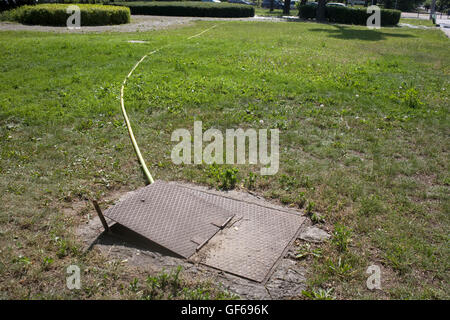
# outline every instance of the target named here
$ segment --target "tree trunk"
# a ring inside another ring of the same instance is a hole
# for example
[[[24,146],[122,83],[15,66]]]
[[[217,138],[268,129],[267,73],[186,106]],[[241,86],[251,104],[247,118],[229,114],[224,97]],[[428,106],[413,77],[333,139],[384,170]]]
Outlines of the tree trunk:
[[[270,11],[271,13],[274,9],[274,0],[271,0],[270,3]]]
[[[430,20],[432,20],[436,10],[436,0],[433,0],[431,4],[430,16]],[[433,22],[435,22],[434,20]]]
[[[291,0],[285,0],[284,3],[283,14],[288,15],[289,15],[290,11],[290,6]]]
[[[325,7],[327,0],[319,0],[318,3],[317,11],[316,16],[316,20],[322,22],[326,20],[325,13],[325,11],[326,7]]]

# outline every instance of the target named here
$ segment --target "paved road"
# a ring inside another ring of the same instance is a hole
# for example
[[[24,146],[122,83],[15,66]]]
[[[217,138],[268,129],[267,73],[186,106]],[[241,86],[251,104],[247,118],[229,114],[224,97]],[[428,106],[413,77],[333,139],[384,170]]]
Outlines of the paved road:
[[[450,38],[450,19],[436,19],[436,24],[438,24],[443,32]]]
[[[436,24],[440,26],[441,30],[450,38],[450,17],[447,15],[438,13],[436,16]],[[418,15],[417,13],[410,13],[402,12],[401,17],[401,18],[418,19],[428,20],[429,18],[429,14],[422,14]]]
[[[405,18],[418,19],[428,20],[429,18],[429,13],[425,14],[411,13],[406,12],[402,12],[401,14],[401,18]],[[440,19],[442,16],[442,19],[449,19],[449,16],[445,14],[437,13],[436,15],[437,19]]]

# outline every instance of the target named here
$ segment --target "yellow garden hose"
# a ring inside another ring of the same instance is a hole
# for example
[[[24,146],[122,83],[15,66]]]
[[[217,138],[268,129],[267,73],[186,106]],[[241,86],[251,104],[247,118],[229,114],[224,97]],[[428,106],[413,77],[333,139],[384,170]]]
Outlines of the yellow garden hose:
[[[126,84],[128,80],[135,70],[148,56],[153,54],[168,46],[166,45],[147,54],[142,57],[134,66],[123,81],[120,92],[120,101],[122,113],[125,121],[132,144],[141,166],[143,170],[149,184],[153,184],[154,180],[149,170],[141,153],[132,130],[130,122],[125,108],[124,101],[124,89]],[[186,39],[191,39],[197,37],[206,32],[217,26],[215,25],[206,29],[199,33],[189,37]]]

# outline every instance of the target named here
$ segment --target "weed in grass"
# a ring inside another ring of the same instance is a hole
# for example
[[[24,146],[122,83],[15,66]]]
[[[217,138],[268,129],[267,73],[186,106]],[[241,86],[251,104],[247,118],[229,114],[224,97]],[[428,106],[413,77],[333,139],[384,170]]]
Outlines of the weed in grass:
[[[300,209],[304,207],[306,202],[307,202],[306,195],[305,197],[305,192],[300,192],[295,199],[295,202],[298,207]]]
[[[315,203],[312,201],[308,201],[306,208],[306,213],[311,216],[313,214],[315,206]]]
[[[130,291],[135,293],[138,292],[139,286],[139,280],[136,278],[134,278],[130,283],[129,285],[129,289]]]
[[[315,224],[320,223],[324,223],[325,221],[325,220],[321,215],[316,212],[314,212],[310,217],[312,222]]]
[[[347,251],[348,245],[351,241],[351,230],[347,227],[341,224],[336,224],[333,232],[332,243],[335,244],[340,251],[343,252]]]
[[[210,294],[206,289],[202,288],[188,289],[190,288],[185,288],[184,287],[183,292],[184,299],[191,300],[209,300],[210,298]]]
[[[53,263],[54,261],[54,259],[49,257],[44,257],[44,258],[42,262],[42,269],[44,270],[48,270]]]
[[[239,169],[234,167],[231,168],[220,166],[216,164],[211,164],[213,165],[209,165],[207,170],[209,176],[214,178],[218,184],[218,188],[222,190],[230,190],[235,188],[237,183],[239,180],[238,175]]]
[[[146,281],[147,285],[143,292],[142,298],[147,300],[160,299],[167,298],[167,294],[171,297],[177,296],[181,292],[179,292],[182,287],[180,276],[180,272],[182,271],[182,267],[178,266],[176,270],[169,273],[167,273],[163,270],[162,272],[155,276],[149,276]]]
[[[315,289],[308,291],[304,290],[302,291],[302,295],[312,300],[334,300],[336,299],[334,295],[333,294],[333,290],[332,288],[328,289],[324,289],[320,288],[316,290]]]
[[[302,259],[309,256],[311,256],[317,258],[323,257],[322,256],[322,249],[320,248],[312,248],[311,245],[306,243],[306,244],[301,245],[297,250],[295,258]]]
[[[328,259],[328,267],[333,273],[342,278],[348,277],[352,269],[351,265],[343,261],[341,257],[340,256],[336,262],[335,260],[335,262],[330,259]]]
[[[30,258],[20,255],[15,259],[12,261],[15,263],[17,263],[25,267],[29,266],[31,263],[31,262]]]
[[[285,194],[280,197],[280,199],[281,203],[285,205],[288,205],[292,203],[293,201],[292,196],[288,194]]]
[[[418,95],[418,91],[414,88],[408,88],[404,93],[401,99],[403,103],[405,103],[408,107],[413,108],[418,108],[422,106],[423,104],[419,98]]]
[[[325,221],[325,219],[318,213],[314,211],[315,205],[316,204],[312,201],[308,201],[306,208],[306,214],[310,217],[311,221],[315,224],[320,223],[324,223]]]
[[[162,299],[181,299],[198,300],[221,299],[234,299],[237,297],[220,287],[216,288],[207,283],[198,283],[190,286],[181,276],[182,267],[178,266],[175,270],[168,272],[163,271],[156,275],[147,277],[145,288],[139,291],[137,279],[134,279],[130,285],[132,286],[131,290],[141,294],[141,298],[145,300]]]
[[[298,184],[298,183],[295,177],[286,175],[287,174],[281,174],[279,179],[279,183],[280,183],[282,189],[286,191],[290,191],[296,188]]]
[[[374,195],[369,195],[371,196],[365,197],[363,198],[360,203],[359,214],[363,216],[372,216],[372,217],[382,213],[385,209],[382,201],[378,196]]]
[[[254,173],[250,171],[248,174],[247,178],[245,178],[244,182],[244,186],[249,190],[254,190],[257,180],[257,175]]]

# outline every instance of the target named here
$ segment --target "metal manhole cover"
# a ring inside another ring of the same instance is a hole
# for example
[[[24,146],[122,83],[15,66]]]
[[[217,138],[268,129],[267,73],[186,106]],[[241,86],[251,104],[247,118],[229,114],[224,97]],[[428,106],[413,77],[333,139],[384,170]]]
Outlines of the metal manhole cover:
[[[188,189],[161,181],[157,181],[152,184],[136,191],[112,207],[105,211],[104,215],[109,218],[185,258],[189,258],[232,218],[234,214],[220,206],[214,204],[192,193]]]
[[[237,200],[192,189],[191,194],[202,198],[213,204],[221,207],[236,214],[227,227],[214,236],[202,250],[197,254],[201,263],[255,281],[262,282],[268,278],[270,272],[289,244],[295,237],[305,218],[300,215],[244,201]]]
[[[105,212],[105,216],[185,258],[190,258],[205,265],[256,281],[265,282],[286,248],[295,237],[305,218],[299,214],[268,204],[254,203],[172,183],[158,181],[132,193]]]

